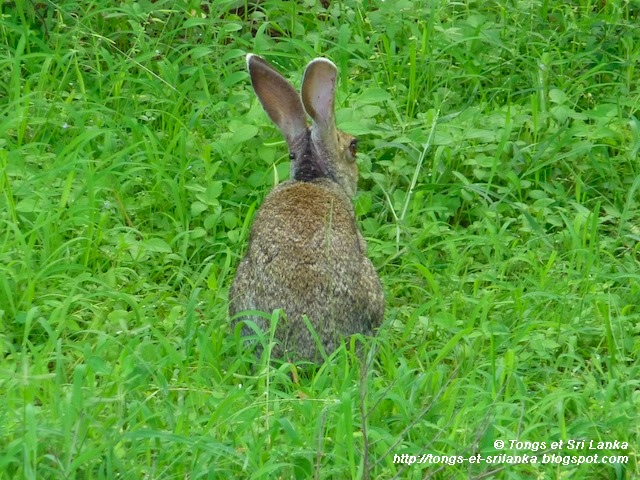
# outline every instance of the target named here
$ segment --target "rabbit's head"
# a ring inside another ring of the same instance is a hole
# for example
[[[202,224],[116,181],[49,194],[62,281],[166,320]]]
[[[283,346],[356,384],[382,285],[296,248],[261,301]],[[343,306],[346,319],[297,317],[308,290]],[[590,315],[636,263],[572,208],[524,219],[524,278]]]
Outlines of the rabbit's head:
[[[293,180],[310,181],[316,178],[328,178],[338,183],[349,197],[354,197],[356,190],[358,173],[356,159],[357,139],[337,129],[335,121],[334,106],[337,72],[336,66],[329,60],[322,58],[315,59],[308,64],[304,74],[300,96],[293,86],[262,58],[253,54],[247,54],[247,63],[253,87],[263,107],[271,119],[278,127],[284,136],[289,148],[291,163],[291,176]],[[312,126],[307,125],[307,113],[312,120]]]

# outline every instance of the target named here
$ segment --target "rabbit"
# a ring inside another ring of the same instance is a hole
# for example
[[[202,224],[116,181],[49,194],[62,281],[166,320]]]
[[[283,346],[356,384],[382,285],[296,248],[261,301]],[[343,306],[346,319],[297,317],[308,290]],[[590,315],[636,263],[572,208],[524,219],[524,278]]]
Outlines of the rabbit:
[[[241,313],[250,309],[268,313],[281,308],[286,315],[278,321],[275,333],[277,343],[271,355],[315,362],[321,359],[316,342],[303,317],[307,316],[328,356],[340,345],[340,338],[358,333],[370,335],[381,325],[384,316],[385,300],[381,282],[371,261],[366,255],[367,244],[357,225],[352,200],[356,192],[358,173],[356,161],[357,139],[337,129],[334,112],[337,67],[329,60],[317,57],[308,64],[304,73],[300,96],[291,84],[264,59],[254,54],[248,54],[246,60],[253,87],[265,111],[282,133],[288,146],[291,163],[290,179],[276,186],[267,196],[254,218],[247,251],[239,265],[231,287],[229,312],[234,326],[240,321],[251,320],[268,336],[271,322],[261,316]],[[250,335],[254,332],[245,323],[242,335]],[[311,127],[307,125],[307,113],[312,120]]]

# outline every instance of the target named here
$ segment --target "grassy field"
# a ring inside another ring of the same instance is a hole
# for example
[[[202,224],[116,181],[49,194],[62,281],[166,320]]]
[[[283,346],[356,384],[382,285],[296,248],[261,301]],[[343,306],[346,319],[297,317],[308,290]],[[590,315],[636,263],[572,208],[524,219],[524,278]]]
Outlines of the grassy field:
[[[347,0],[323,6],[318,0],[212,1],[15,1],[0,6],[0,479],[166,479],[235,478],[640,479],[640,1],[539,1]],[[246,52],[262,54],[297,86],[304,66],[317,55],[332,58],[341,72],[337,103],[339,127],[359,137],[360,190],[355,207],[387,297],[386,321],[376,338],[353,339],[316,370],[292,376],[292,365],[257,360],[228,326],[228,287],[247,243],[252,216],[274,184],[288,175],[287,147],[255,98],[245,68]],[[409,464],[406,455],[428,455],[420,462]],[[366,344],[360,358],[356,339]]]

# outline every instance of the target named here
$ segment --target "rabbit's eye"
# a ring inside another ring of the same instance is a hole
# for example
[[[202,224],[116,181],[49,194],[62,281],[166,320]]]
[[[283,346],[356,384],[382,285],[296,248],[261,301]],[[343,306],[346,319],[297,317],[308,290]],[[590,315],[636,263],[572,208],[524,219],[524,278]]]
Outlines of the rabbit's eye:
[[[289,153],[289,158],[290,160],[294,160],[295,158],[295,154],[293,153]]]
[[[349,150],[352,156],[355,157],[357,153],[357,149],[358,141],[357,139],[353,139],[350,143],[349,148]]]

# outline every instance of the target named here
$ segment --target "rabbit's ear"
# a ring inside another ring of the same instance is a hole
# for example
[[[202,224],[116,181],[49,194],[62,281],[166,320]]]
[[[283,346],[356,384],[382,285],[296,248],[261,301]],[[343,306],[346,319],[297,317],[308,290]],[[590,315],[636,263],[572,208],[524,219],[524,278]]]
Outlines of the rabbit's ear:
[[[337,71],[336,66],[329,60],[322,58],[317,58],[309,63],[305,71],[301,90],[302,94],[302,100],[306,111],[316,124],[323,130],[335,128],[335,122],[334,107]]]
[[[259,56],[249,53],[246,58],[253,87],[263,107],[271,119],[278,127],[284,136],[290,149],[298,137],[307,130],[306,116],[299,95],[290,83],[283,77],[267,62]]]

